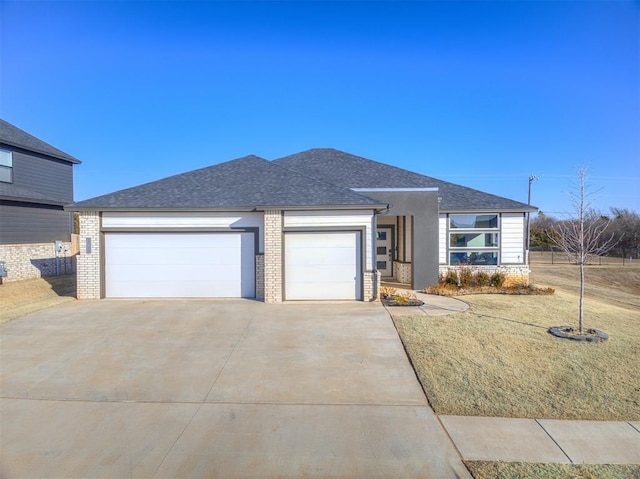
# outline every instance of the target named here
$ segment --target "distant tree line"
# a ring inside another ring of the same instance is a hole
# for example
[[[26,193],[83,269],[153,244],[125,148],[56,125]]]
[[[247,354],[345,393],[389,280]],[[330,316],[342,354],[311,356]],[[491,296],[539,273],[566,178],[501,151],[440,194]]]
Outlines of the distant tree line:
[[[588,211],[585,218],[586,224],[606,227],[605,234],[600,238],[603,242],[609,240],[613,237],[614,248],[609,252],[609,256],[616,256],[640,258],[640,214],[627,208],[618,208],[612,207],[608,215],[596,210]],[[556,249],[562,224],[573,221],[572,219],[559,219],[545,214],[541,210],[536,218],[531,220],[530,237],[530,244],[532,249]]]

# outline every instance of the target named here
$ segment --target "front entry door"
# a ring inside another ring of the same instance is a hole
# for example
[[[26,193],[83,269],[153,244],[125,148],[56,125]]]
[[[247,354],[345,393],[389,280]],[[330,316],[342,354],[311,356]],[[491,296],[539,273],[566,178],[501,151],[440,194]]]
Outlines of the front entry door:
[[[380,272],[382,277],[389,277],[393,276],[393,246],[392,242],[393,234],[393,228],[389,227],[378,227],[377,230],[376,253],[376,269]]]

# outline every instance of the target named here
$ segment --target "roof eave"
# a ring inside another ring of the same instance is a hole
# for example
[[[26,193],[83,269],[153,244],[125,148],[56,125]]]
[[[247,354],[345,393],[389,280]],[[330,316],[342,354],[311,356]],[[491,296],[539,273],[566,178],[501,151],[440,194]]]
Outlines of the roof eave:
[[[343,210],[352,210],[356,209],[369,210],[382,210],[387,209],[388,204],[352,205],[310,205],[306,206],[296,205],[260,205],[253,207],[242,206],[216,207],[115,207],[93,206],[85,206],[74,203],[63,206],[65,210],[74,212],[83,211],[133,212],[139,211],[160,212],[191,212],[195,211],[228,212],[246,212],[272,210]]]
[[[74,164],[81,164],[82,162],[76,158],[63,152],[67,156],[58,155],[45,151],[41,149],[27,146],[9,140],[1,139],[0,144],[6,145],[15,148],[28,152],[32,152],[52,158],[61,161],[63,161]]]
[[[352,210],[356,209],[367,210],[383,210],[388,208],[388,204],[377,203],[379,204],[370,204],[362,205],[364,204],[348,205],[343,204],[337,205],[260,205],[256,207],[256,211],[273,210],[299,210],[297,211],[311,210],[315,211],[322,210]]]
[[[439,208],[439,213],[506,213],[510,212],[512,213],[516,212],[520,213],[533,212],[537,212],[539,208],[532,206],[523,206],[525,207],[503,208],[451,208],[443,207]]]
[[[223,211],[236,212],[247,212],[256,211],[255,207],[240,206],[234,207],[119,207],[97,206],[85,206],[74,203],[63,206],[66,211],[99,211],[122,212],[150,211],[155,212],[182,212],[205,211],[219,212]]]
[[[16,202],[22,203],[26,203],[46,205],[61,206],[65,206],[65,201],[61,200],[55,200],[31,198],[7,195],[0,195],[0,200]]]

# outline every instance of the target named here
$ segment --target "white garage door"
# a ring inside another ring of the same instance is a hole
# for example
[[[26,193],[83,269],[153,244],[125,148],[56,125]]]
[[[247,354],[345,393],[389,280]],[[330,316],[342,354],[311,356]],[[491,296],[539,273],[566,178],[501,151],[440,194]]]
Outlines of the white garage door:
[[[361,300],[361,256],[360,233],[356,232],[338,232],[306,233],[290,232],[285,234],[285,299],[290,300]]]
[[[127,233],[105,233],[105,295],[109,297],[255,297],[255,250],[253,233]]]

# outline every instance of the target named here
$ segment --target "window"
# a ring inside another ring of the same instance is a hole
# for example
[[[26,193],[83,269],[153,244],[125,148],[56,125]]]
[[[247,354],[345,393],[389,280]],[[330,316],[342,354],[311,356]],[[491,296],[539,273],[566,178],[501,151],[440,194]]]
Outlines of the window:
[[[8,150],[0,149],[0,182],[11,183],[13,182],[13,171],[12,152]]]
[[[499,260],[499,233],[498,214],[452,214],[449,218],[449,265],[497,265]]]
[[[476,228],[489,229],[498,229],[498,214],[484,214],[478,215],[464,214],[466,215],[458,214],[452,214],[450,217],[450,229],[472,229]]]

